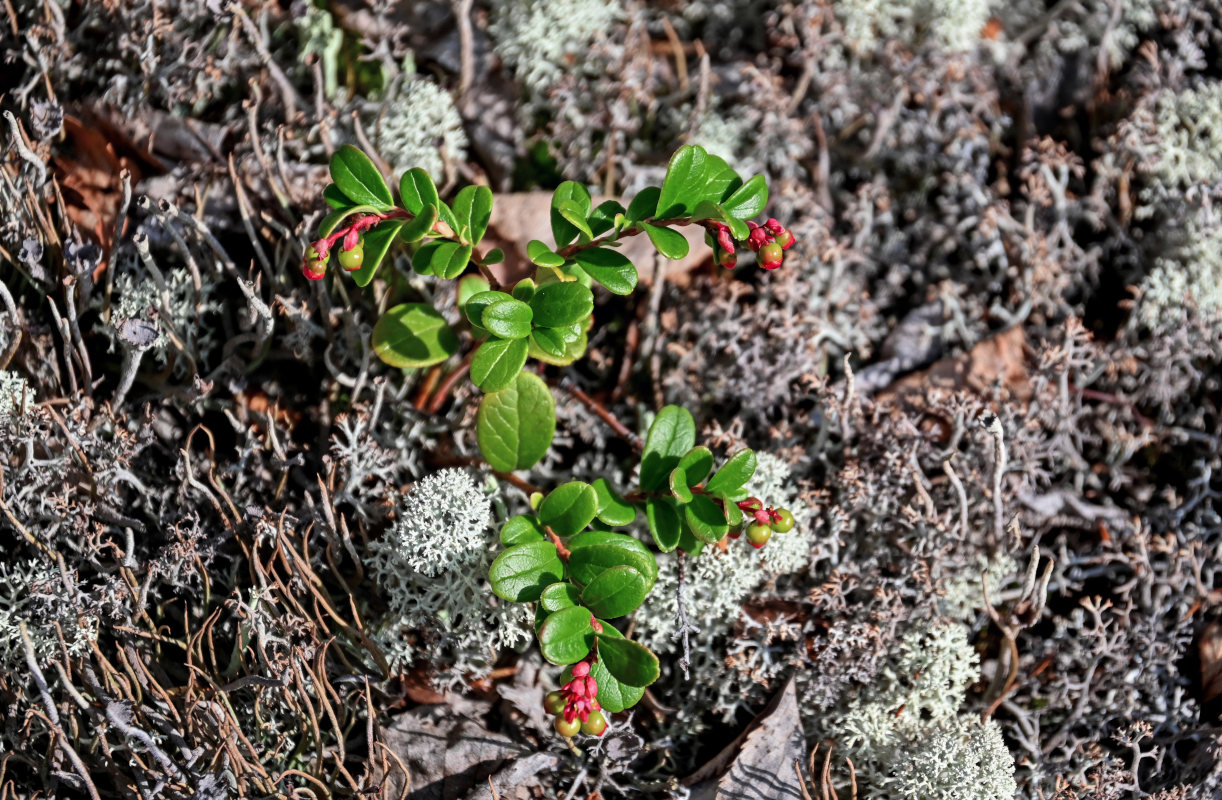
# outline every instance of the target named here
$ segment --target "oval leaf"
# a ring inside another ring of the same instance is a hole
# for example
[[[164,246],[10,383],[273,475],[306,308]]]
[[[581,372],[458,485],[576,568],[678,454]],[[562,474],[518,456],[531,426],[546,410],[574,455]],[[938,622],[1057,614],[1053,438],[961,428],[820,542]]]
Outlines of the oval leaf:
[[[728,522],[725,513],[719,504],[706,495],[694,495],[692,501],[683,507],[684,518],[693,535],[698,539],[707,543],[715,543],[724,537],[728,531]]]
[[[511,295],[498,291],[484,291],[471,295],[463,305],[464,313],[471,324],[482,327],[482,317],[487,308],[495,304],[513,299]]]
[[[625,638],[609,636],[605,633],[597,635],[598,657],[613,677],[625,685],[640,688],[647,687],[658,679],[660,671],[659,659],[645,646]]]
[[[621,526],[628,525],[635,521],[636,515],[636,508],[625,500],[611,487],[605,478],[597,478],[592,485],[596,494],[598,502],[597,518],[604,523],[611,526]]]
[[[582,320],[593,311],[593,296],[589,289],[576,282],[549,283],[539,287],[529,302],[534,314],[534,324],[541,327],[553,328],[571,325]]]
[[[538,510],[541,522],[552,529],[558,536],[565,537],[573,536],[583,530],[595,517],[598,507],[597,496],[592,486],[581,481],[573,481],[556,488],[544,498]]]
[[[536,240],[531,240],[527,246],[527,254],[529,259],[538,266],[545,267],[560,267],[565,263],[565,259],[557,254],[543,242]]]
[[[493,562],[489,570],[489,579],[494,593],[503,599],[516,602],[531,602],[538,600],[543,590],[563,577],[564,567],[553,544],[549,541],[538,541],[513,546],[501,553]]]
[[[732,493],[741,488],[753,477],[757,466],[757,459],[755,453],[750,449],[744,449],[730,457],[727,461],[708,482],[706,489],[711,493],[715,494],[721,492]]]
[[[453,200],[452,209],[459,225],[469,230],[468,244],[476,245],[480,243],[487,229],[490,220],[493,204],[493,195],[488,186],[469,185],[460,190]]]
[[[373,330],[372,342],[376,355],[387,364],[397,367],[425,367],[440,363],[459,350],[459,339],[440,313],[430,305],[419,303],[407,303],[392,308],[378,321]]]
[[[571,583],[562,581],[549,586],[542,592],[539,602],[544,611],[551,613],[570,607],[576,606],[580,601],[580,590]]]
[[[646,513],[649,529],[658,548],[664,552],[670,552],[676,549],[679,545],[682,532],[682,525],[679,513],[670,500],[661,499],[649,499],[646,504]]]
[[[669,228],[652,225],[645,223],[640,224],[659,253],[669,259],[676,260],[686,257],[690,250],[690,246],[685,236],[678,232]]]
[[[681,459],[678,466],[684,470],[690,488],[698,485],[707,477],[712,468],[714,461],[711,451],[707,447],[697,446],[688,451]]]
[[[693,496],[692,492],[688,484],[688,479],[685,471],[681,466],[677,466],[671,473],[669,477],[669,485],[671,494],[679,503],[684,504],[692,502]]]
[[[485,308],[481,316],[482,327],[503,339],[523,339],[531,332],[532,310],[529,305],[516,299],[509,299],[497,302]]]
[[[638,281],[638,273],[631,261],[622,254],[609,248],[601,247],[581,251],[574,258],[587,274],[614,294],[621,295],[628,295],[636,288]]]
[[[685,201],[690,198],[697,198],[702,194],[705,184],[704,178],[706,153],[702,147],[691,145],[685,145],[675,152],[669,163],[667,172],[662,185],[658,201],[656,215],[660,219],[684,217],[690,209]]]
[[[567,566],[569,577],[582,585],[588,585],[604,571],[619,566],[630,566],[644,575],[650,588],[657,579],[657,562],[652,552],[640,541],[629,535],[607,531],[587,531],[576,536],[566,544],[571,552]]]
[[[599,618],[612,619],[630,614],[642,604],[650,589],[650,584],[643,575],[631,566],[622,565],[604,571],[592,580],[581,593],[581,602]]]
[[[363,287],[368,285],[372,280],[404,223],[398,220],[387,220],[380,223],[365,233],[363,239],[364,258],[361,267],[351,273],[353,279],[357,286]]]
[[[640,191],[630,203],[626,214],[627,220],[632,223],[636,223],[654,217],[657,211],[660,192],[660,188],[651,186]]]
[[[592,617],[589,610],[581,606],[575,606],[562,609],[549,615],[538,632],[541,652],[546,659],[553,664],[564,665],[575,663],[584,659],[589,653],[594,643],[594,631],[591,623]]]
[[[334,183],[342,193],[356,203],[373,206],[382,212],[393,207],[393,198],[390,190],[382,176],[367,155],[354,146],[345,144],[335,151],[330,162],[330,174]]]
[[[557,248],[564,247],[576,238],[580,230],[569,221],[561,211],[561,204],[568,202],[572,204],[569,211],[570,216],[577,214],[584,220],[589,214],[591,207],[591,198],[585,186],[573,181],[565,181],[560,184],[553,193],[551,209],[551,225]]]
[[[499,391],[485,395],[481,402],[477,418],[477,439],[482,456],[494,469],[505,472],[532,467],[545,455],[552,442],[556,425],[554,399],[546,385],[538,376],[527,372],[519,372],[510,385]]]
[[[597,698],[604,711],[614,713],[623,711],[637,704],[644,695],[645,689],[641,687],[630,687],[614,678],[601,662],[596,660],[591,667],[590,675],[595,679],[598,687]],[[614,638],[624,638],[612,625],[604,625],[602,636]],[[561,683],[567,683],[571,677],[571,667],[562,673]]]
[[[749,219],[761,213],[767,204],[768,196],[768,188],[765,178],[761,175],[756,175],[750,179],[722,203],[723,210],[732,217],[742,220]]]
[[[403,241],[411,243],[420,241],[431,231],[438,220],[438,207],[429,203],[411,220],[404,224],[400,232],[400,237]]]
[[[409,170],[402,175],[400,182],[400,194],[403,207],[412,214],[419,215],[428,204],[440,209],[441,204],[437,189],[429,173],[423,169],[418,167]]]
[[[528,355],[528,344],[525,339],[492,339],[483,343],[473,356],[470,367],[470,378],[484,392],[496,392],[508,387],[522,370]]]
[[[678,406],[668,405],[661,410],[650,427],[643,450],[640,477],[641,489],[648,492],[660,490],[673,469],[677,467],[682,457],[694,446],[696,431],[693,417],[687,410]]]
[[[506,522],[500,533],[500,541],[502,545],[507,546],[544,540],[544,535],[537,517],[533,515],[517,515]]]

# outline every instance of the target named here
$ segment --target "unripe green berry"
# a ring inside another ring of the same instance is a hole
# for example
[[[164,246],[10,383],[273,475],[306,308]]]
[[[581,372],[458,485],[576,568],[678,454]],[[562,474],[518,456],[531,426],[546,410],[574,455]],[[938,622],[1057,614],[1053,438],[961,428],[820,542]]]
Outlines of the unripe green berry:
[[[774,531],[778,533],[787,533],[793,529],[795,522],[794,517],[791,511],[785,508],[776,509],[779,519],[774,521],[771,526]]]
[[[566,703],[563,695],[559,691],[554,691],[547,694],[544,699],[544,708],[549,714],[558,715],[562,713],[565,707]]]
[[[601,711],[596,710],[591,712],[585,721],[580,724],[581,731],[587,735],[600,736],[604,733],[607,727],[607,723]]]
[[[772,536],[773,531],[770,526],[758,524],[752,524],[746,530],[746,537],[753,547],[760,548],[764,546]]]
[[[576,735],[581,730],[582,725],[578,719],[574,718],[571,722],[567,720],[562,716],[557,716],[553,724],[556,732],[565,737],[570,738]]]
[[[363,262],[363,247],[360,242],[356,246],[348,250],[341,251],[339,255],[339,261],[342,268],[347,271],[354,271],[360,269]]]
[[[783,249],[781,245],[774,241],[762,247],[759,252],[759,257],[761,264],[766,265],[777,264],[783,260]]]

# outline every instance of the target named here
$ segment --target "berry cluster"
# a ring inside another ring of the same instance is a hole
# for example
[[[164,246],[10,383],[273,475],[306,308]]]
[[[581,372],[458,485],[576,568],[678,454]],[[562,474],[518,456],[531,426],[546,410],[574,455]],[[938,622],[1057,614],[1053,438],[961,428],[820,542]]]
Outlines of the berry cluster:
[[[761,499],[751,497],[738,503],[739,508],[754,522],[744,528],[749,543],[756,549],[762,548],[770,539],[773,533],[788,533],[794,526],[795,522],[792,512],[785,508],[764,507]],[[730,531],[730,537],[736,539],[743,535],[744,529]]]
[[[780,267],[783,261],[783,252],[793,246],[795,239],[792,233],[775,218],[769,218],[762,226],[752,222],[746,222],[750,232],[747,241],[748,246],[756,253],[760,266],[766,270],[774,270]],[[737,255],[735,249],[735,243],[728,226],[715,220],[711,220],[706,223],[714,249],[715,259],[719,265],[729,269],[737,266]]]
[[[573,737],[579,732],[589,735],[602,736],[608,726],[596,697],[598,688],[595,680],[590,674],[590,664],[583,661],[572,666],[572,679],[558,691],[547,694],[544,700],[544,709],[555,716],[554,729],[564,737]]]
[[[362,233],[389,217],[385,215],[370,214],[358,216],[353,223],[336,231],[331,235],[315,241],[307,248],[303,270],[306,277],[312,280],[322,279],[325,275],[327,261],[336,242],[342,241],[339,257],[340,266],[347,271],[355,271],[360,269],[364,261],[363,240]]]

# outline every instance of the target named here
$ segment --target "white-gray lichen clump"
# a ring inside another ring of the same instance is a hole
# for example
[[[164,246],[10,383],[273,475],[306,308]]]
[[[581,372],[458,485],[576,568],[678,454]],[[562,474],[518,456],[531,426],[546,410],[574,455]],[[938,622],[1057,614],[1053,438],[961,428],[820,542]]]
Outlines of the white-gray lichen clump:
[[[378,637],[396,668],[405,670],[420,658],[440,667],[436,681],[443,684],[486,672],[502,649],[511,649],[528,640],[530,615],[524,604],[501,604],[488,588],[486,578],[493,556],[491,497],[462,469],[450,468],[429,475],[417,483],[399,504],[397,520],[383,538],[370,543],[370,565],[390,609]]]
[[[574,69],[592,40],[607,31],[622,14],[621,3],[617,0],[495,0],[489,30],[497,54],[513,68],[517,78],[529,92],[537,94],[545,91],[566,71]]]
[[[446,178],[446,164],[456,165],[466,158],[468,140],[461,117],[449,92],[431,79],[423,76],[413,76],[403,81],[392,93],[378,115],[375,125],[375,143],[379,152],[398,174],[417,167],[424,169],[439,183]]]

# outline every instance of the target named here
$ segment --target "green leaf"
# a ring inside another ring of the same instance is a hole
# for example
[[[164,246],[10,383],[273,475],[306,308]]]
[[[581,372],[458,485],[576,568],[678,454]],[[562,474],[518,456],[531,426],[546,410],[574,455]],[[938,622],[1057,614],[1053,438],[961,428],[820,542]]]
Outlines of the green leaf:
[[[593,236],[599,236],[615,227],[615,221],[618,216],[625,213],[625,208],[615,200],[607,200],[595,208],[589,217],[589,225]]]
[[[545,497],[539,508],[539,516],[543,524],[551,528],[553,532],[562,537],[570,537],[582,531],[595,517],[598,506],[596,493],[591,485],[578,481],[572,481],[556,488]]]
[[[559,329],[547,328],[535,328],[531,333],[530,337],[532,345],[552,356],[559,358],[564,356],[568,344]]]
[[[588,202],[584,208],[576,200],[564,200],[558,203],[555,210],[559,213],[562,218],[588,238],[592,239],[594,235],[586,217],[589,210]]]
[[[647,500],[646,505],[646,513],[648,526],[656,544],[661,551],[668,552],[674,551],[679,544],[682,531],[682,525],[679,513],[673,504],[673,500],[660,498]]]
[[[575,255],[575,259],[585,272],[613,293],[619,295],[628,295],[636,288],[638,281],[638,273],[631,261],[620,252],[607,248],[600,247],[581,251]]]
[[[450,279],[457,278],[467,268],[473,249],[470,244],[464,245],[451,241],[425,243],[416,253],[413,259],[413,269],[422,274],[432,274],[442,278]]]
[[[528,303],[535,293],[536,285],[532,279],[528,278],[524,278],[517,283],[511,290],[512,296],[516,299]]]
[[[588,191],[584,185],[571,181],[565,181],[559,185],[553,194],[551,209],[551,224],[556,247],[561,248],[572,242],[581,231],[561,211],[561,204],[570,201],[574,204],[568,213],[577,215],[584,221],[591,209],[591,199]]]
[[[559,557],[555,546],[549,541],[536,541],[513,546],[501,553],[493,562],[489,570],[489,579],[494,593],[503,599],[516,602],[531,602],[538,600],[544,588],[562,579],[564,566]]]
[[[471,324],[482,327],[482,317],[487,308],[495,304],[513,299],[511,295],[498,291],[486,291],[471,295],[464,305],[464,313]]]
[[[714,461],[712,453],[707,447],[697,446],[689,450],[680,460],[678,466],[682,468],[686,474],[689,487],[697,486],[707,477],[712,468]]]
[[[456,352],[459,346],[459,339],[440,313],[430,305],[421,303],[406,303],[391,308],[378,321],[373,329],[372,342],[375,352],[381,360],[394,367],[425,367],[440,363]]]
[[[604,571],[594,578],[581,592],[581,603],[590,609],[595,616],[604,619],[611,619],[627,615],[636,610],[644,601],[649,592],[650,584],[645,576],[631,566],[621,565]]]
[[[468,302],[474,297],[489,290],[489,282],[481,275],[467,275],[460,279],[457,286],[457,300],[459,308],[464,310]]]
[[[639,224],[645,231],[650,240],[658,251],[664,256],[675,261],[684,257],[690,252],[690,245],[684,235],[670,228],[657,226],[643,222]]]
[[[432,205],[440,209],[441,203],[435,184],[427,171],[418,167],[409,170],[402,175],[400,182],[400,194],[403,207],[412,214],[419,215],[427,205]]]
[[[684,145],[672,156],[660,192],[657,207],[656,217],[660,219],[668,219],[686,216],[695,203],[690,206],[686,203],[692,198],[698,200],[705,186],[705,168],[706,152],[702,147],[691,145]]]
[[[460,228],[469,228],[468,244],[475,245],[480,243],[488,227],[493,207],[493,193],[487,186],[468,185],[458,192],[451,207]]]
[[[400,232],[400,237],[404,242],[413,243],[421,240],[431,232],[438,219],[438,210],[437,206],[430,204],[425,206],[413,219],[404,224]]]
[[[333,155],[330,162],[330,176],[341,192],[357,204],[370,205],[381,211],[389,210],[394,204],[391,192],[381,174],[367,155],[353,145],[342,145]]]
[[[661,410],[650,427],[643,450],[640,474],[640,488],[647,492],[660,490],[673,469],[678,465],[682,457],[694,446],[696,433],[695,424],[690,412],[678,406],[668,405]]]
[[[732,237],[738,241],[744,241],[749,238],[750,230],[746,223],[743,220],[727,215],[722,218],[730,229]]]
[[[495,265],[504,261],[506,257],[504,251],[500,248],[493,248],[483,255],[483,263],[487,266]]]
[[[636,508],[625,500],[613,489],[605,478],[597,478],[592,485],[596,493],[598,504],[597,518],[605,524],[613,526],[621,526],[628,525],[635,521],[636,515]]]
[[[528,353],[528,343],[523,339],[491,339],[483,343],[475,353],[472,359],[470,369],[470,378],[484,392],[497,392],[509,386],[525,365]]]
[[[519,300],[513,298],[497,302],[485,308],[481,317],[481,326],[503,339],[520,339],[530,335],[533,313],[530,306]]]
[[[358,214],[368,214],[377,213],[377,209],[370,205],[353,206],[349,205],[343,208],[334,210],[326,215],[319,224],[318,231],[320,237],[326,237],[333,233],[346,218]]]
[[[761,175],[756,175],[744,184],[722,203],[724,210],[732,217],[742,220],[749,219],[761,213],[767,204],[768,196],[768,189],[765,178]]]
[[[743,523],[744,518],[744,514],[732,497],[723,492],[716,492],[714,495],[715,499],[720,500],[725,514],[727,524],[734,529]]]
[[[653,554],[645,545],[633,536],[609,531],[593,530],[578,534],[567,543],[570,553],[567,567],[569,578],[584,586],[591,583],[598,575],[607,570],[622,565],[630,566],[643,575],[651,588],[657,576],[657,564]]]
[[[708,202],[719,204],[725,199],[732,195],[743,183],[741,178],[721,157],[711,154],[707,154],[706,158],[704,180],[704,187],[700,195],[701,204]]]
[[[354,202],[349,198],[334,184],[328,184],[323,191],[323,198],[327,205],[334,209],[345,209],[353,206]]]
[[[605,712],[617,713],[632,707],[641,700],[646,690],[642,687],[633,687],[623,684],[614,677],[601,662],[596,660],[591,667],[590,674],[598,685],[597,699]],[[604,626],[601,636],[622,639],[623,635],[609,624]],[[561,684],[567,683],[571,678],[571,667],[562,673]]]
[[[381,222],[365,233],[363,239],[364,257],[361,267],[351,273],[353,279],[357,286],[363,287],[368,285],[372,280],[404,223],[399,220],[393,219]]]
[[[693,498],[692,492],[688,485],[688,479],[685,470],[681,467],[677,467],[670,473],[669,480],[669,484],[671,495],[681,504],[686,504],[692,502]]]
[[[547,284],[539,287],[530,301],[536,326],[553,328],[567,326],[580,321],[589,316],[593,309],[593,296],[589,289],[576,282],[564,282]]]
[[[544,540],[544,534],[537,516],[524,514],[515,516],[508,520],[502,528],[500,534],[501,545],[508,546],[524,543]]]
[[[631,223],[636,223],[656,216],[660,192],[660,188],[650,186],[640,191],[630,203],[626,214],[627,220]]]
[[[589,609],[579,606],[572,606],[555,612],[549,615],[538,633],[541,652],[549,662],[560,665],[572,664],[582,660],[588,655],[594,643],[594,631],[591,624],[592,617]]]
[[[549,247],[544,243],[538,240],[533,240],[528,243],[527,248],[528,257],[535,265],[543,267],[560,267],[565,263],[565,259],[557,254]]]
[[[563,355],[556,356],[539,347],[536,335],[542,331],[559,329],[552,329],[536,328],[529,339],[530,345],[529,353],[530,357],[551,365],[560,366],[567,366],[583,356],[588,343],[587,336],[583,333],[576,341],[566,344]]]
[[[540,605],[546,612],[553,613],[566,608],[575,606],[580,603],[581,591],[574,585],[566,581],[562,581],[547,587],[540,596]]]
[[[605,633],[597,635],[598,658],[606,667],[610,674],[623,684],[639,688],[646,687],[656,681],[660,673],[659,659],[646,647],[628,639],[609,636]]]
[[[521,371],[509,386],[497,392],[485,395],[481,402],[477,418],[477,439],[482,456],[496,470],[507,472],[531,467],[545,455],[552,442],[556,424],[554,398],[544,382],[537,375]]]
[[[692,502],[684,506],[684,515],[686,523],[696,538],[707,543],[715,543],[725,536],[728,531],[728,523],[724,512],[719,504],[706,495],[694,495]]]
[[[726,462],[708,482],[706,489],[711,493],[725,492],[732,493],[746,484],[754,475],[757,464],[756,454],[750,449],[744,449],[731,456]]]

